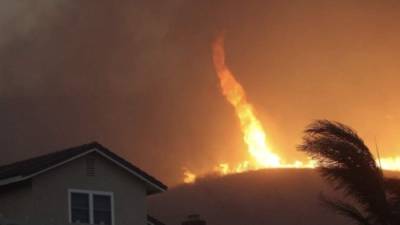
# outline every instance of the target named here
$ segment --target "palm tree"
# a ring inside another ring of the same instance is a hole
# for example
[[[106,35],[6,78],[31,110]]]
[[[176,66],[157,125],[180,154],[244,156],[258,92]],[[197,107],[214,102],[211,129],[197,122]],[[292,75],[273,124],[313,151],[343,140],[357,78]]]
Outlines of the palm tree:
[[[314,122],[306,128],[303,143],[299,146],[299,150],[304,152],[318,162],[318,168],[322,176],[333,185],[336,190],[341,190],[347,200],[339,199],[331,199],[321,195],[321,200],[331,209],[338,213],[350,218],[359,225],[400,225],[400,180],[392,178],[385,178],[381,169],[377,164],[373,156],[368,148],[354,130],[343,124],[326,120],[319,120]]]

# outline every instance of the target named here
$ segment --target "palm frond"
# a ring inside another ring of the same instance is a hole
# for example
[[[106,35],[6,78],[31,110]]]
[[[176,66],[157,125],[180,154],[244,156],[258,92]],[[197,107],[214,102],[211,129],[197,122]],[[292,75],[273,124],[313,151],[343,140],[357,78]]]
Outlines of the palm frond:
[[[400,179],[394,178],[384,178],[385,188],[386,189],[389,203],[392,210],[392,214],[393,220],[397,221],[398,222],[394,224],[400,224]]]
[[[363,213],[355,207],[348,203],[341,201],[337,201],[329,199],[321,194],[320,199],[324,204],[326,206],[330,209],[334,211],[336,213],[347,217],[353,220],[359,225],[372,225],[367,216],[363,215]]]
[[[384,183],[386,190],[396,198],[400,200],[400,179],[396,178],[385,178],[384,181]]]
[[[311,124],[305,131],[305,135],[303,139],[303,144],[299,146],[299,150],[306,153],[319,163],[319,168],[322,175],[333,184],[336,189],[343,190],[346,195],[354,198],[361,206],[364,211],[371,215],[375,216],[374,220],[384,222],[388,217],[388,204],[386,198],[383,182],[383,175],[381,169],[377,166],[373,157],[368,148],[360,137],[350,128],[340,123],[326,120],[318,120]]]
[[[369,167],[375,170],[379,170],[371,153],[360,137],[350,128],[341,123],[328,121],[329,120],[318,120],[306,127],[303,146],[302,144],[299,149],[312,154],[322,154],[326,157],[317,157],[317,158],[331,161],[336,164],[339,163],[347,168],[358,167]]]

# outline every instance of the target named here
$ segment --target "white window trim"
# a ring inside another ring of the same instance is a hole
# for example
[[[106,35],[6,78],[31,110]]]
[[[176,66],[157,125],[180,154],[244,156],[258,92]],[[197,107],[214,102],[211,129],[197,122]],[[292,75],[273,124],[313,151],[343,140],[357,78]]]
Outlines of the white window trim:
[[[71,193],[79,193],[88,194],[89,196],[89,224],[94,224],[94,220],[93,211],[94,211],[93,206],[93,195],[97,195],[110,196],[111,200],[111,225],[115,225],[114,216],[114,193],[112,192],[96,191],[92,190],[72,189],[68,189],[68,203],[69,223],[73,224],[72,220],[71,203]]]

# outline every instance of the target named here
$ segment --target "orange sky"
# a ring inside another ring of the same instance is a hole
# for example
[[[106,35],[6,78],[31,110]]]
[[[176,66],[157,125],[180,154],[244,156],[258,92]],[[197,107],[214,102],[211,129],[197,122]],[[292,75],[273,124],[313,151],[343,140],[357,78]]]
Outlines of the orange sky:
[[[289,160],[304,157],[295,151],[295,146],[300,143],[302,129],[312,120],[323,118],[340,121],[355,128],[375,152],[374,141],[376,137],[382,157],[400,155],[399,128],[400,117],[397,97],[400,92],[398,88],[400,67],[396,60],[399,56],[400,48],[398,25],[400,4],[393,1],[378,2],[374,1],[310,1],[306,4],[301,1],[252,1],[248,4],[221,4],[219,9],[214,12],[220,24],[226,31],[226,40],[227,62],[243,86],[261,118],[267,133],[275,149]],[[220,158],[232,156],[224,149],[235,149],[238,153],[244,147],[227,139],[217,152],[222,152]],[[240,135],[238,129],[228,125],[219,123],[230,127],[225,130],[236,139]],[[195,17],[197,22],[205,18],[199,12]],[[202,42],[198,37],[192,37],[195,43]],[[230,119],[234,124],[233,112]],[[203,24],[203,29],[208,30],[207,26]]]

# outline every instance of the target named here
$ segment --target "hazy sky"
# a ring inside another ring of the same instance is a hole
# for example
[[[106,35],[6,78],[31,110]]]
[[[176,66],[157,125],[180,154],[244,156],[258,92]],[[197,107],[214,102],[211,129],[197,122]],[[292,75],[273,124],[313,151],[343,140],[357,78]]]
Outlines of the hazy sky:
[[[247,92],[249,99],[254,105],[276,151],[289,161],[304,158],[294,149],[300,142],[303,128],[313,120],[326,118],[343,122],[355,128],[372,148],[376,137],[383,156],[400,155],[400,105],[398,101],[400,94],[400,63],[400,1],[337,1],[265,0],[253,1],[225,0],[123,1],[8,0],[0,2],[0,142],[3,155],[0,162],[8,162],[96,140],[120,154],[170,185],[180,181],[183,166],[195,171],[205,171],[220,162],[237,162],[247,157],[246,147],[242,142],[239,125],[233,110],[220,93],[217,78],[212,66],[210,45],[215,33],[221,30],[226,30],[227,62]]]

